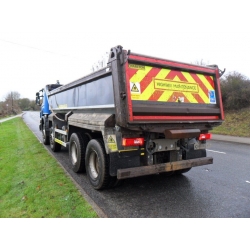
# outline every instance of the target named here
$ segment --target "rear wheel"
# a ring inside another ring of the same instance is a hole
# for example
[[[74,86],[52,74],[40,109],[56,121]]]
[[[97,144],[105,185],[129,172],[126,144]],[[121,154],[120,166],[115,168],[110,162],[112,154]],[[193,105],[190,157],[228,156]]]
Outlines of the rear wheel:
[[[186,168],[188,169],[183,169],[174,171],[174,174],[179,175],[187,172],[191,170],[191,168]]]
[[[73,133],[70,138],[69,149],[69,156],[71,160],[72,166],[72,170],[77,173],[81,172],[85,172],[85,160],[86,148],[89,141],[89,137],[87,135],[78,133]]]
[[[169,172],[161,172],[160,175],[165,176],[172,176],[175,172],[176,171],[171,171]]]
[[[57,143],[55,140],[53,132],[53,128],[51,128],[50,133],[50,147],[53,152],[59,152],[61,149],[61,144]]]
[[[92,139],[88,144],[86,151],[86,170],[88,178],[91,184],[94,188],[98,190],[103,189],[109,186],[110,177],[109,174],[109,168],[108,170],[109,163],[108,158],[106,154],[103,142],[101,139]]]

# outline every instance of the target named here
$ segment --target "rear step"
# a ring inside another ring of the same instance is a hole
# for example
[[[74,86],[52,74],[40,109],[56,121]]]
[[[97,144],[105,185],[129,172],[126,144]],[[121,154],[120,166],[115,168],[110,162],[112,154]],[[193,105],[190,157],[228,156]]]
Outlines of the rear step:
[[[159,164],[147,166],[137,167],[132,168],[120,169],[117,172],[117,179],[123,179],[154,174],[165,172],[169,172],[184,169],[200,166],[204,165],[213,164],[213,158],[211,157],[204,157],[202,158],[192,159],[173,162]]]

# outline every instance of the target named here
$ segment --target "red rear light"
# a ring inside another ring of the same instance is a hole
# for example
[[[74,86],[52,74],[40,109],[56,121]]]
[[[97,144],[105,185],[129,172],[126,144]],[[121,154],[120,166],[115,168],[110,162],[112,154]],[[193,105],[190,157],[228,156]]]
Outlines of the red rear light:
[[[211,139],[212,135],[209,133],[205,134],[200,134],[199,139],[200,140],[207,140]]]
[[[122,146],[126,147],[127,146],[143,146],[144,144],[144,138],[123,138],[122,141]]]

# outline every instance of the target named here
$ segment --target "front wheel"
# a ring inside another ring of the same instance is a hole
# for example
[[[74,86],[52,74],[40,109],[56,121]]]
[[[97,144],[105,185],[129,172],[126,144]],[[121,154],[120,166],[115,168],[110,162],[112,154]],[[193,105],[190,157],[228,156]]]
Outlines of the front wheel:
[[[109,168],[108,170],[109,163],[108,158],[106,154],[103,142],[101,139],[92,139],[88,144],[86,151],[86,163],[85,163],[87,175],[90,182],[93,187],[98,190],[108,187],[109,183],[110,176],[109,175]]]

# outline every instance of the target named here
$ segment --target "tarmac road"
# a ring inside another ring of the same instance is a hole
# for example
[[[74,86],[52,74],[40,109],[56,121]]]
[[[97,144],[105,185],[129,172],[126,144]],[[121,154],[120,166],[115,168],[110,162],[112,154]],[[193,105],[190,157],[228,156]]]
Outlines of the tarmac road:
[[[49,147],[45,146],[54,156],[72,178],[84,196],[96,210],[100,217],[119,218],[250,218],[250,138],[226,137],[213,135],[214,139],[210,141],[210,146],[206,153],[214,158],[214,164],[195,168],[181,176],[173,176],[155,175],[129,179],[125,180],[122,186],[112,189],[100,191],[94,190],[90,185],[85,174],[77,174],[72,171],[71,172],[67,149],[63,149],[62,152],[56,153],[51,152]],[[39,120],[39,112],[26,112],[23,116],[24,120],[41,142],[42,140],[41,133],[38,128]]]

